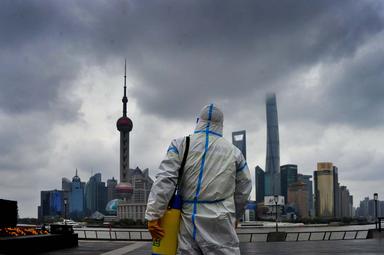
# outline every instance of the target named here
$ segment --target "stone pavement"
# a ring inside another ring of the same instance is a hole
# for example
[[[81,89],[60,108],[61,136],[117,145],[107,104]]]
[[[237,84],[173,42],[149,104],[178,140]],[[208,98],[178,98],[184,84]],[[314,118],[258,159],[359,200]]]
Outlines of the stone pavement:
[[[379,254],[384,254],[384,239],[368,239],[364,240],[345,240],[323,241],[282,242],[265,242],[243,243],[240,244],[242,255],[260,254],[267,255],[278,255],[276,254],[287,255],[334,254],[348,254],[352,255],[357,254],[370,254],[374,255]],[[65,255],[69,254],[88,255],[147,255],[151,254],[151,243],[147,242],[112,241],[111,241],[89,241],[79,240],[79,247],[70,249],[60,250],[43,254],[48,255]]]
[[[313,241],[291,242],[281,242],[269,243],[265,242],[251,243],[241,243],[241,248],[242,254],[266,254],[270,255],[274,254],[289,255],[298,255],[321,254],[347,254],[351,255],[364,254],[384,254],[384,239],[367,239],[365,240],[345,240],[323,241]]]

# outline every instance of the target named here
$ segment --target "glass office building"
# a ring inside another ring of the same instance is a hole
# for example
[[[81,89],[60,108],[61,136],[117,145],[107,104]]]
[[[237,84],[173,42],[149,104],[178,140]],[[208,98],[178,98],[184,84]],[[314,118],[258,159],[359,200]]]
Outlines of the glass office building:
[[[266,99],[266,108],[267,130],[267,141],[266,164],[265,171],[268,176],[268,183],[266,185],[265,195],[281,195],[280,186],[280,161],[279,140],[278,117],[277,113],[277,109],[276,98],[275,94],[269,94]]]

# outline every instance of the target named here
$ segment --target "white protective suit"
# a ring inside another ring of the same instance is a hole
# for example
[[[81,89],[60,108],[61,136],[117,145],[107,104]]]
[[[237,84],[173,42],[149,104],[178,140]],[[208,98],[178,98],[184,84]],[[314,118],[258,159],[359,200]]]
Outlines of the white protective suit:
[[[252,188],[251,176],[245,160],[240,150],[222,137],[223,121],[223,115],[220,109],[212,104],[204,107],[200,114],[194,134],[190,136],[190,147],[180,185],[180,191],[183,200],[182,217],[178,239],[178,254],[240,254],[238,238],[235,229],[235,220],[241,218]],[[173,140],[167,152],[166,158],[161,163],[156,180],[153,185],[149,196],[145,218],[149,220],[155,220],[161,218],[166,209],[178,179],[179,170],[185,149],[185,137]]]

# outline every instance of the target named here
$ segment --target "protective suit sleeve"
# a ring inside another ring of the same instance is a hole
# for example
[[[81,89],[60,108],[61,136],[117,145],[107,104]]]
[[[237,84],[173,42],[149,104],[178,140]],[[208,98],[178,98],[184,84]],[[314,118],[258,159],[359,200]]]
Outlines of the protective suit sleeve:
[[[240,220],[240,219],[244,213],[252,188],[252,184],[250,172],[244,157],[240,151],[239,150],[237,154],[236,171],[236,184],[234,198],[235,202],[236,214],[236,219]]]
[[[161,163],[159,167],[159,172],[156,177],[156,179],[151,189],[148,199],[147,207],[145,215],[145,219],[149,221],[154,220],[161,218],[164,214],[168,206],[170,200],[173,194],[178,180],[179,170],[181,164],[183,151],[181,149],[182,139],[176,139],[178,140],[173,140],[171,144],[168,149],[165,159]]]

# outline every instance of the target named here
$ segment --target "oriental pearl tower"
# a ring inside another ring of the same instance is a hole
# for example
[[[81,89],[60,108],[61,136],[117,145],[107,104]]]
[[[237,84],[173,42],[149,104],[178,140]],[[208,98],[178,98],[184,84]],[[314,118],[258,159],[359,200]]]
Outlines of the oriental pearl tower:
[[[128,200],[131,197],[133,189],[132,190],[132,185],[129,181],[128,170],[129,172],[129,136],[131,129],[132,131],[133,124],[131,120],[127,115],[127,105],[128,99],[126,95],[126,61],[125,61],[124,84],[124,95],[122,99],[123,107],[123,116],[119,118],[116,124],[117,128],[120,133],[120,183],[116,187],[116,192],[119,197],[124,200]]]

